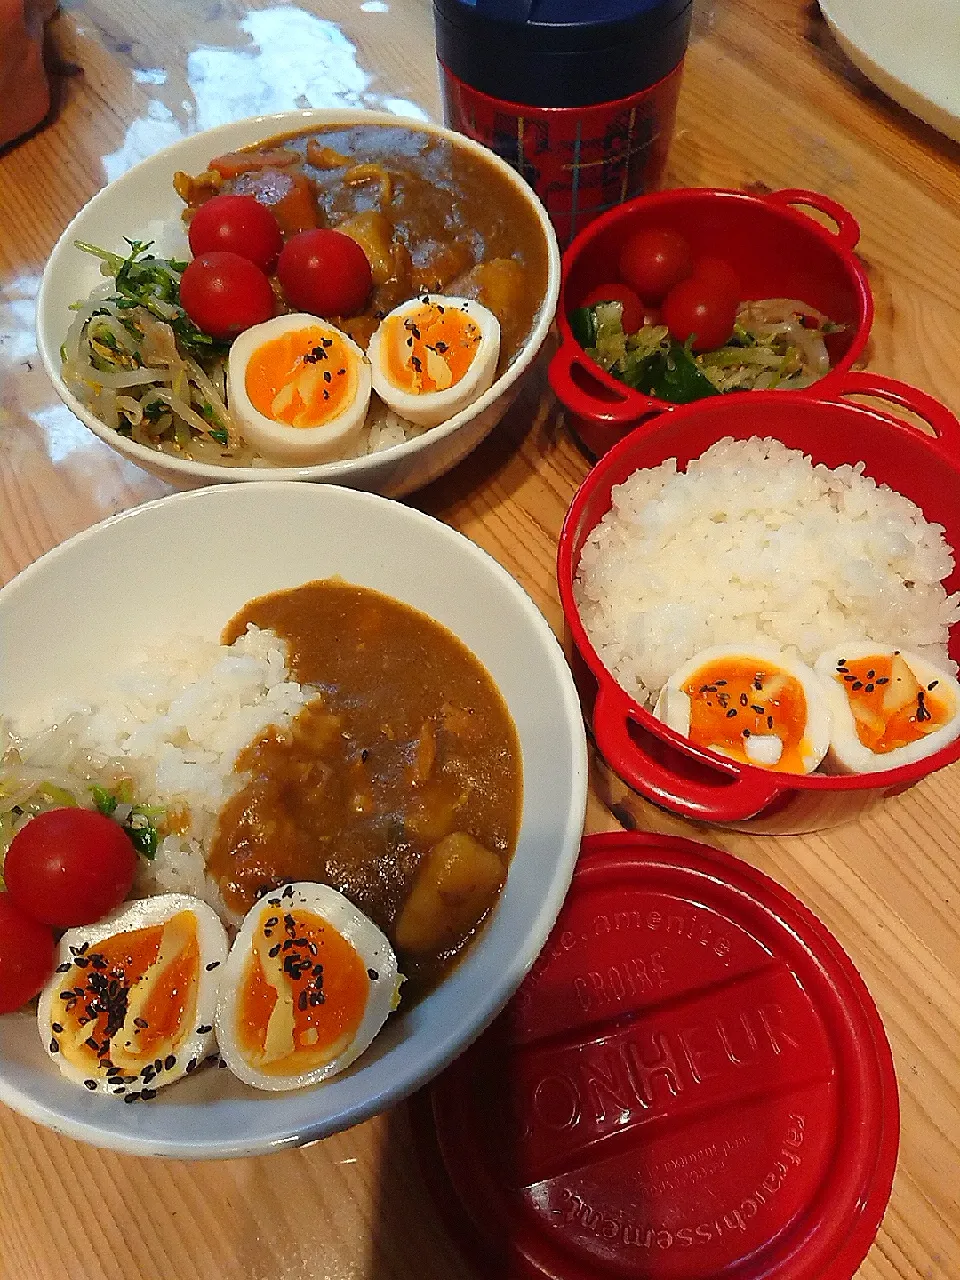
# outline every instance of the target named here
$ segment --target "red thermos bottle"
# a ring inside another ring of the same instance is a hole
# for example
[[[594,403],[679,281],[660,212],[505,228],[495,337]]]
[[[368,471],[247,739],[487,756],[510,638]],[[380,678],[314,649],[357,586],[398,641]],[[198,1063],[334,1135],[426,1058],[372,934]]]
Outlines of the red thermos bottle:
[[[690,30],[692,0],[434,0],[436,35],[447,124],[497,151],[529,181],[545,204],[563,247],[591,220],[609,208],[659,186],[673,127],[682,65]]]

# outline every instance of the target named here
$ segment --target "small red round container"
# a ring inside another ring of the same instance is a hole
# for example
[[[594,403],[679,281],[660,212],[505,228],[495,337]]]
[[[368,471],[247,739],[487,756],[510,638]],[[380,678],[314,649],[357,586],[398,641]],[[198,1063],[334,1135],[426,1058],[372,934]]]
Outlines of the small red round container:
[[[593,288],[615,280],[620,249],[627,238],[639,230],[663,226],[682,234],[695,255],[725,259],[740,277],[744,300],[783,297],[798,299],[820,310],[845,329],[827,338],[832,371],[816,385],[821,389],[852,366],[865,348],[873,318],[873,300],[866,273],[854,251],[860,236],[859,224],[845,208],[822,194],[799,189],[783,189],[766,195],[711,188],[683,188],[644,196],[604,215],[579,235],[565,252],[558,315],[561,345],[549,368],[550,384],[568,412],[568,422],[589,452],[598,457],[627,432],[653,414],[675,410],[677,406],[629,388],[598,367],[573,337],[568,318]],[[832,229],[813,219],[803,208],[819,211],[831,220]]]
[[[641,468],[652,468],[673,457],[681,469],[722,438],[773,437],[831,467],[863,461],[867,475],[907,496],[920,507],[928,521],[944,526],[947,543],[960,550],[960,422],[939,402],[913,387],[872,373],[850,372],[833,378],[825,398],[814,389],[789,395],[773,391],[710,398],[664,413],[617,443],[593,468],[577,493],[565,519],[558,546],[558,586],[573,650],[570,656],[587,719],[606,769],[601,770],[606,802],[629,809],[633,792],[687,818],[759,831],[791,833],[821,829],[851,820],[879,801],[960,758],[960,739],[917,762],[884,772],[843,776],[781,773],[739,763],[690,742],[640,706],[613,678],[592,646],[579,616],[573,589],[580,553],[589,533],[611,507],[611,489]],[[933,434],[894,414],[897,406],[922,419]],[[951,658],[960,662],[960,627],[954,628],[949,649]],[[960,564],[944,582],[948,593],[960,589]],[[864,397],[885,402],[883,411],[848,398]]]
[[[876,1007],[851,961],[815,916],[769,878],[722,852],[678,838],[620,833],[587,837],[568,898],[538,962],[499,1021],[412,1105],[424,1171],[450,1228],[486,1280],[850,1280],[874,1239],[891,1191],[899,1140],[898,1092],[891,1054]]]

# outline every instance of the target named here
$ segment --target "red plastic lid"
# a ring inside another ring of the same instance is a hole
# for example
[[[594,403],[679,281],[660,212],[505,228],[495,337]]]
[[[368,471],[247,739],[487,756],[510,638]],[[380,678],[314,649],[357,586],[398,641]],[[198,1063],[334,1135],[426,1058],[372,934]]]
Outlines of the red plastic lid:
[[[587,837],[569,896],[545,950],[513,1001],[489,1031],[413,1104],[425,1170],[451,1228],[485,1277],[575,1280],[850,1280],[874,1239],[891,1191],[899,1138],[898,1092],[891,1054],[877,1010],[852,963],[822,924],[794,897],[745,863],[703,845],[677,838],[621,833]]]

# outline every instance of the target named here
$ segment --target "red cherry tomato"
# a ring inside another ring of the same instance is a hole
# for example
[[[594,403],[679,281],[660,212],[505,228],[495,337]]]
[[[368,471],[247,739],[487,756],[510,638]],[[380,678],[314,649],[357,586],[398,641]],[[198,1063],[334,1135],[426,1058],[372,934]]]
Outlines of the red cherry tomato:
[[[616,301],[621,303],[621,318],[624,332],[629,334],[637,331],[644,323],[644,305],[634,290],[621,283],[615,282],[601,285],[590,291],[581,304],[584,307],[591,307],[598,303],[608,301]]]
[[[690,248],[685,239],[677,233],[667,228],[651,228],[635,233],[624,242],[619,256],[619,274],[646,302],[659,303],[673,286],[690,275],[693,268],[693,260]]]
[[[722,346],[731,337],[738,306],[736,295],[712,288],[710,280],[704,281],[695,275],[680,282],[668,293],[663,305],[663,318],[673,338],[684,343],[693,335],[692,351],[701,352]]]
[[[37,995],[53,972],[55,955],[55,941],[53,932],[49,927],[24,914],[12,900],[9,893],[0,893],[0,1014],[16,1011]]]
[[[23,911],[40,922],[62,928],[94,922],[122,903],[130,891],[136,868],[136,853],[128,836],[117,823],[96,811],[68,807],[50,810],[34,817],[14,835],[4,861],[4,877],[10,899]]]
[[[204,332],[218,339],[228,340],[254,325],[272,318],[275,310],[275,299],[270,282],[265,273],[252,262],[234,252],[217,251],[203,254],[189,263],[182,276],[180,286],[180,301],[191,320]]]
[[[285,244],[277,263],[277,274],[287,300],[298,310],[325,317],[354,315],[362,310],[372,286],[372,274],[369,261],[358,243],[343,233],[330,229],[311,229],[293,236]]]
[[[224,194],[213,197],[197,209],[190,222],[188,235],[190,247],[195,256],[217,251],[229,251],[240,255],[268,272],[272,269],[283,246],[282,234],[276,218],[272,212],[252,196]]]
[[[739,303],[741,296],[741,285],[737,273],[725,260],[712,257],[704,257],[695,262],[692,276],[714,291],[725,296],[731,296]]]

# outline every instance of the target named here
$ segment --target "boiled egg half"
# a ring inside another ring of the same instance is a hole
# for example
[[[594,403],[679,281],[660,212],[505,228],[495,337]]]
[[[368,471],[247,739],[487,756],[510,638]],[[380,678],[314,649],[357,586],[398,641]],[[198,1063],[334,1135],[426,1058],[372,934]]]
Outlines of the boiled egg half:
[[[60,940],[56,972],[40,996],[37,1023],[48,1054],[66,1077],[89,1090],[135,1099],[151,1097],[156,1090],[193,1071],[215,1049],[214,1018],[221,973],[229,951],[226,933],[216,913],[205,903],[188,895],[168,894],[128,903],[96,924],[68,930]]]
[[[246,916],[227,960],[216,1019],[217,1036],[223,1060],[243,1082],[263,1090],[283,1091],[315,1084],[345,1069],[368,1047],[397,1003],[400,980],[394,953],[384,933],[340,893],[326,885],[302,882],[287,885],[261,899]]]
[[[493,313],[475,300],[441,295],[420,295],[389,312],[374,333],[368,348],[374,388],[382,400],[400,416],[417,425],[429,428],[447,420],[481,396],[494,381],[500,346],[500,325]]]
[[[246,330],[233,342],[228,359],[228,401],[248,444],[267,460],[288,465],[308,465],[343,457],[356,442],[365,422],[371,394],[370,364],[361,348],[336,327],[314,316],[297,314],[280,316]]]
[[[813,771],[826,754],[830,740],[830,714],[822,688],[812,669],[775,646],[760,642],[744,647],[717,646],[699,652],[671,676],[660,692],[653,714],[698,745],[745,763],[773,770],[803,774]]]
[[[960,736],[960,685],[948,671],[920,655],[867,642],[845,644],[820,656],[814,668],[823,683],[833,715],[833,732],[826,767],[837,773],[881,772],[909,764],[935,752]]]

